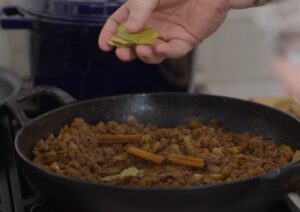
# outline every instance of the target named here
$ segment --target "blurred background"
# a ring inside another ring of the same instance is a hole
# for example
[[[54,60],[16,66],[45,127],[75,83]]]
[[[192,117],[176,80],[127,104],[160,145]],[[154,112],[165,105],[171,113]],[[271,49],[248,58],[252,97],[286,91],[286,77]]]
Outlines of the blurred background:
[[[275,6],[267,6],[269,7],[231,11],[224,25],[216,33],[197,48],[191,56],[192,60],[191,64],[183,62],[183,66],[190,69],[190,81],[188,85],[189,92],[207,93],[237,97],[242,98],[249,98],[253,96],[277,96],[286,95],[285,90],[277,80],[275,73],[272,66],[272,60],[274,53],[273,45],[275,32],[271,25],[271,21],[274,15],[270,8]],[[32,45],[29,40],[32,38],[30,30],[24,29],[11,29],[9,30],[0,30],[0,66],[7,68],[15,72],[23,78],[25,85],[29,85],[41,78],[33,76],[41,70],[32,71],[38,66],[33,64],[33,60],[38,60],[39,55],[32,56]],[[1,5],[13,5],[16,3],[9,0],[0,0]],[[36,84],[44,84],[51,81],[41,80]],[[51,49],[46,53],[50,58],[53,53]],[[168,70],[166,76],[170,75],[171,70]],[[60,55],[61,51],[58,51],[54,53]],[[62,57],[66,57],[64,60],[69,57],[63,54]],[[139,81],[138,76],[134,80]],[[72,71],[67,72],[72,75]],[[185,75],[180,75],[183,79]],[[133,88],[132,92],[136,92]],[[97,43],[92,44],[97,46]],[[73,73],[78,75],[78,72]],[[171,68],[171,66],[165,66]]]

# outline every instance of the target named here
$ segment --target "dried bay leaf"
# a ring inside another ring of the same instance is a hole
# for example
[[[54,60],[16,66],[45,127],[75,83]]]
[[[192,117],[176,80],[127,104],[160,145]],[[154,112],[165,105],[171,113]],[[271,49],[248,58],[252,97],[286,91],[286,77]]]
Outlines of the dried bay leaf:
[[[108,42],[110,45],[118,47],[131,47],[129,46],[133,45],[133,43],[129,41],[128,41],[116,36],[113,36]]]
[[[123,170],[120,175],[121,177],[136,176],[137,176],[140,171],[140,170],[134,167],[130,167],[130,168]]]
[[[102,181],[106,182],[110,182],[115,180],[119,178],[128,177],[132,176],[133,177],[143,177],[144,170],[140,170],[135,167],[130,167],[130,168],[123,170],[120,174],[116,175],[107,176],[101,179]]]
[[[135,45],[150,45],[154,44],[159,36],[158,32],[151,28],[147,28],[139,32],[135,33],[128,33],[125,29],[125,24],[123,23],[118,27],[116,35],[111,38],[108,43],[113,46],[120,47],[129,47]]]
[[[101,179],[102,181],[106,182],[110,182],[115,180],[119,178],[119,175],[110,175],[112,176],[107,176]]]

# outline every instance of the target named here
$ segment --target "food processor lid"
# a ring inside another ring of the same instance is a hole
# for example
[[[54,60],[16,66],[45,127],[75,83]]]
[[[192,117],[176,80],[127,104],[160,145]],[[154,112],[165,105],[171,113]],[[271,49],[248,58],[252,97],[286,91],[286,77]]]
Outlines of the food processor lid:
[[[59,20],[73,22],[94,22],[98,23],[105,22],[109,16],[121,6],[126,0],[15,0],[19,9],[25,13],[35,16],[48,19]]]

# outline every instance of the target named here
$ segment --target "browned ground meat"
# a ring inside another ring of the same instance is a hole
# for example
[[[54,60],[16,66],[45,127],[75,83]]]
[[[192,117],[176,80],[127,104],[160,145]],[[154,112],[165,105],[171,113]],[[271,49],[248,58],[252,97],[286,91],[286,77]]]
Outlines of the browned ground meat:
[[[273,140],[268,139],[248,133],[239,134],[226,131],[213,120],[206,126],[197,121],[192,121],[185,125],[181,125],[175,128],[164,128],[149,124],[144,126],[133,120],[125,123],[110,122],[106,123],[100,122],[96,125],[88,125],[83,119],[77,118],[69,125],[64,126],[57,137],[50,135],[47,139],[38,141],[33,151],[35,157],[34,163],[50,171],[69,176],[76,179],[98,183],[144,187],[176,187],[200,185],[207,185],[230,182],[248,178],[268,172],[286,164],[292,160],[299,157],[299,151],[295,152],[291,147],[278,144]],[[167,158],[172,153],[203,159],[205,165],[201,168],[190,168],[185,166],[175,165],[166,160],[160,166],[127,153],[127,148],[132,146]],[[140,142],[116,144],[104,144],[98,141],[98,135],[142,135]],[[130,176],[119,176],[122,171],[134,167],[140,172]],[[104,178],[108,176],[117,176],[110,179]]]

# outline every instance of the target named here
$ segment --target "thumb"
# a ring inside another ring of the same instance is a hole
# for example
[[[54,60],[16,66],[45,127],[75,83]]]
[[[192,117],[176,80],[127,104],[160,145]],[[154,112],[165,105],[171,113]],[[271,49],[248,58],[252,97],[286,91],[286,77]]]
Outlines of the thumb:
[[[157,7],[158,3],[159,0],[128,0],[129,13],[129,17],[126,24],[126,29],[130,32],[136,32],[142,30],[150,16],[153,10]]]

